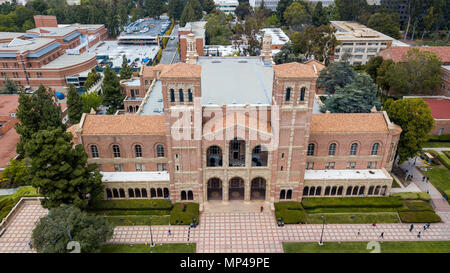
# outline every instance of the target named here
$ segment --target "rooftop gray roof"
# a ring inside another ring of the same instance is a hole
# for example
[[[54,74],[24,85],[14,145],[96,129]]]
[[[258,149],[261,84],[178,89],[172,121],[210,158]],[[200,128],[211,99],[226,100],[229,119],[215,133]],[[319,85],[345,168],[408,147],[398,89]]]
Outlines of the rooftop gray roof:
[[[140,114],[141,115],[162,115],[164,106],[163,103],[162,89],[162,85],[161,81],[156,81],[147,100],[143,106],[142,110]]]
[[[243,104],[249,103],[252,104],[271,104],[271,98],[273,79],[273,69],[271,65],[265,65],[259,57],[199,57],[197,63],[202,66],[201,84],[202,88],[202,105]]]

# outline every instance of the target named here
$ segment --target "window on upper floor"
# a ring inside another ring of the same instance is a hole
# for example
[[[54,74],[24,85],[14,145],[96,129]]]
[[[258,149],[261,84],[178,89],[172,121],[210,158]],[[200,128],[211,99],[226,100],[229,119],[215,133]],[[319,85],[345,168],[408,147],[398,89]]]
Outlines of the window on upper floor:
[[[112,146],[113,152],[113,156],[116,158],[120,157],[120,149],[118,145],[114,145]]]
[[[171,102],[175,102],[175,94],[173,89],[170,89],[170,100]]]
[[[179,100],[180,102],[184,102],[184,97],[183,90],[181,89],[179,89]]]
[[[90,146],[91,150],[91,156],[94,158],[98,158],[99,156],[98,149],[96,145],[92,145]]]
[[[376,155],[378,154],[379,144],[380,143],[374,143],[372,147],[371,154],[372,155]]]
[[[191,90],[192,89],[188,89],[188,100],[189,102],[193,102],[193,94]]]
[[[290,101],[291,92],[291,88],[287,88],[286,90],[285,101]]]
[[[300,101],[304,101],[305,100],[305,96],[306,88],[304,87],[302,87],[300,91]]]
[[[164,157],[164,146],[160,144],[158,145],[157,146],[157,157]]]
[[[357,153],[358,144],[357,143],[353,143],[351,146],[350,151],[350,155],[356,155]]]
[[[310,143],[308,146],[307,153],[308,156],[313,156],[315,151],[315,145],[314,143]]]
[[[334,156],[336,151],[336,145],[337,147],[336,143],[331,143],[329,146],[329,150],[328,155],[330,156]]]
[[[136,157],[142,157],[142,149],[141,145],[135,145],[135,153]]]

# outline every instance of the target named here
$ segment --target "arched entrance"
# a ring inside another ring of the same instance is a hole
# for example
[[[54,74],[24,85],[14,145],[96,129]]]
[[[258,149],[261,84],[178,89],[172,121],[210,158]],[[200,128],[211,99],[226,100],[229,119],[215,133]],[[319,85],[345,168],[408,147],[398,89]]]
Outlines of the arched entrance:
[[[216,178],[212,178],[208,180],[207,187],[207,197],[208,201],[211,200],[222,200],[222,182],[220,179]]]
[[[233,177],[229,182],[229,200],[244,200],[244,181],[242,178],[238,177]]]
[[[261,177],[256,177],[258,178],[254,178],[251,182],[251,194],[250,199],[253,200],[265,200],[266,186],[266,181],[265,179]]]

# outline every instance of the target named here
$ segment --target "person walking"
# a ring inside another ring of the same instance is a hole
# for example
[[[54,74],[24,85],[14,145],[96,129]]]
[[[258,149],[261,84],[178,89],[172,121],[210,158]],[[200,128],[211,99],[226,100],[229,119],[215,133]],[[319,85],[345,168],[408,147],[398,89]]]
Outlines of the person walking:
[[[264,208],[261,204],[260,211],[262,213]]]
[[[377,228],[376,227],[376,223],[375,221],[372,225],[373,229]]]
[[[421,231],[419,231],[417,237],[420,238],[421,236]]]
[[[411,233],[414,228],[414,225],[412,223],[409,230]]]
[[[429,182],[429,177],[426,177],[427,183]]]
[[[425,182],[425,176],[422,177],[422,182]]]
[[[358,229],[358,236],[360,236],[360,229]]]
[[[380,238],[384,239],[384,232],[382,232],[380,236]]]
[[[171,230],[169,228],[168,232],[168,236],[172,235],[171,234]]]
[[[430,223],[427,223],[427,229],[429,229],[431,225]]]

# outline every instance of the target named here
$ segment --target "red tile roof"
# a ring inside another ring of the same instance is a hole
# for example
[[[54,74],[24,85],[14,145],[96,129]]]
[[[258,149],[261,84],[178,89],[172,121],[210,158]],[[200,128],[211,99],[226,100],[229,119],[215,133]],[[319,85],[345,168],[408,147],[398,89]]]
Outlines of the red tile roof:
[[[351,113],[347,114],[341,113],[331,114],[313,114],[311,122],[311,133],[369,133],[388,132],[388,127],[382,112],[375,113]]]
[[[291,62],[293,63],[287,63],[273,66],[274,72],[276,77],[283,78],[309,78],[318,77],[321,69],[323,69],[324,65],[317,62],[313,62],[303,63]]]
[[[450,46],[444,46],[422,47],[402,47],[392,46],[380,52],[379,55],[383,57],[385,59],[390,59],[396,62],[402,61],[404,55],[406,55],[409,49],[416,48],[420,50],[425,50],[434,52],[441,60],[444,64],[446,63],[450,63]]]
[[[19,102],[18,103],[19,96],[17,95],[0,95],[0,115],[8,115],[11,113],[12,113],[16,112],[17,106],[18,108]]]
[[[425,99],[423,100],[427,103],[431,110],[432,115],[434,119],[450,119],[450,99]]]
[[[161,115],[147,116],[123,115],[86,115],[82,130],[82,135],[165,135],[165,116]]]
[[[226,115],[209,120],[203,127],[203,134],[214,133],[220,131],[227,128],[233,127],[237,125],[257,131],[268,134],[272,133],[271,132],[271,127],[270,123],[266,120],[260,119],[255,118],[257,117],[251,117],[242,113],[238,112],[234,112]]]
[[[5,168],[10,159],[15,157],[17,155],[16,150],[16,144],[19,142],[20,136],[13,127],[12,129],[8,130],[5,134],[0,137],[0,168]]]

